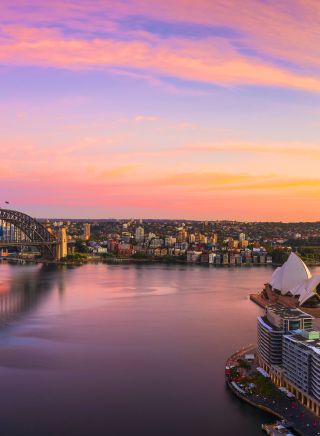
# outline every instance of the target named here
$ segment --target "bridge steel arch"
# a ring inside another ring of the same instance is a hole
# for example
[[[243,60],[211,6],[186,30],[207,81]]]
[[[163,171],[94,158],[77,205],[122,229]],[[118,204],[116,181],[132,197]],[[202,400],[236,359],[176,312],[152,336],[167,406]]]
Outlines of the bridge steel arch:
[[[7,209],[0,209],[0,220],[12,224],[23,232],[28,240],[24,241],[18,241],[19,245],[23,246],[24,242],[28,245],[32,245],[37,246],[43,255],[47,257],[54,258],[56,257],[56,248],[57,240],[43,225],[33,218],[21,212]],[[14,245],[17,245],[17,241],[11,241],[3,240],[5,241],[0,241],[10,246],[10,242],[14,242]]]

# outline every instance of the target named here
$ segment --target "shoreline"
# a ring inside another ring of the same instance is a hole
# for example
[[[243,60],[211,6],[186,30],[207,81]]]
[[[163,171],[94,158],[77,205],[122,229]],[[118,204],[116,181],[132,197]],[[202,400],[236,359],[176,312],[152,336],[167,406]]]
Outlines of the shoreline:
[[[202,267],[227,268],[274,267],[278,264],[262,264],[258,263],[224,264],[198,263],[188,262],[185,260],[169,260],[162,258],[147,258],[143,259],[127,258],[120,258],[116,257],[104,258],[99,257],[95,258],[88,258],[81,261],[64,260],[46,259],[31,259],[25,258],[1,257],[0,261],[5,261],[15,263],[32,263],[36,264],[40,263],[45,264],[68,265],[82,265],[88,263],[95,263],[118,264],[124,263],[127,264],[153,264],[176,265],[184,265]],[[250,294],[250,299],[261,307],[265,307],[259,294]],[[320,263],[306,264],[309,266],[320,266]]]
[[[259,363],[258,362],[256,346],[250,345],[231,355],[226,361],[225,381],[227,386],[238,399],[243,401],[251,406],[256,408],[273,416],[279,420],[283,420],[290,423],[290,429],[299,436],[315,436],[319,434],[318,432],[320,424],[319,418],[301,405],[296,398],[288,398],[284,393],[279,391],[279,396],[276,390],[270,397],[258,390],[259,382],[254,381],[257,387],[256,391],[248,388],[247,384],[252,380],[258,372]],[[246,370],[241,369],[239,360],[244,361],[246,354],[253,354],[254,358]],[[274,389],[280,389],[268,378]],[[316,427],[312,424],[316,421]],[[303,414],[303,419],[300,418]]]
[[[193,267],[203,267],[226,268],[240,268],[263,267],[272,267],[271,264],[248,263],[238,264],[222,264],[200,263],[187,262],[186,260],[171,260],[152,258],[153,259],[117,258],[118,257],[103,258],[99,257],[95,258],[85,258],[80,261],[47,259],[35,259],[7,257],[1,257],[0,261],[15,263],[45,264],[68,265],[82,265],[89,263],[123,264],[152,264],[175,265],[187,265]]]
[[[251,406],[269,414],[281,420],[286,420],[286,418],[280,414],[266,406],[258,404],[243,396],[233,388],[233,387],[229,381],[225,381],[228,387],[237,398],[245,402]],[[292,429],[298,436],[304,436],[306,435],[298,430],[293,426]]]
[[[293,300],[288,300],[288,298],[293,298],[291,297],[285,297],[272,300],[273,299],[268,299],[264,297],[260,294],[250,294],[249,299],[260,307],[264,309],[270,304],[274,303],[278,303],[284,306],[294,308],[300,309],[300,308],[297,304],[296,300],[292,299]],[[320,318],[320,308],[313,308],[303,307],[302,310],[307,313],[313,316],[316,320]]]

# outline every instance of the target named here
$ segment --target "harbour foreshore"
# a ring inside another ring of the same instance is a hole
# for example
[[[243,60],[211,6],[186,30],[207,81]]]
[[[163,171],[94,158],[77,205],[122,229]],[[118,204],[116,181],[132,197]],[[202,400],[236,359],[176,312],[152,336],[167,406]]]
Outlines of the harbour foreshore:
[[[266,298],[263,292],[249,295],[250,300],[259,306],[264,309],[269,305],[274,303],[278,303],[283,305],[287,307],[291,307],[293,308],[298,307],[297,300],[294,298],[289,296],[275,295],[268,293],[268,298]],[[303,307],[303,311],[313,316],[314,318],[319,319],[320,317],[320,308],[317,307],[313,308]],[[320,323],[318,320],[317,322],[320,328]]]
[[[266,378],[276,393],[274,397],[261,393],[253,387],[254,383],[248,383],[248,380],[260,371],[264,373],[258,365],[256,358],[256,348],[251,345],[236,352],[226,360],[226,372],[225,377],[227,386],[236,397],[252,406],[270,414],[279,420],[290,422],[290,427],[298,436],[316,436],[320,434],[320,422],[318,418],[299,403],[293,395],[289,397],[275,385],[274,385],[266,373]],[[254,354],[254,360],[250,360],[250,369],[246,370],[238,363],[246,361],[246,355],[250,357]],[[240,374],[236,374],[238,369]],[[231,375],[233,370],[233,377]]]

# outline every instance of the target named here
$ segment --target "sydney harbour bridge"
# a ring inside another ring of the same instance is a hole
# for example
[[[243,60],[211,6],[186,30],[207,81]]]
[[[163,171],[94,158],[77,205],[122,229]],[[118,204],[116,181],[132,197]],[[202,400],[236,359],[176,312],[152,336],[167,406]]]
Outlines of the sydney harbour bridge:
[[[67,243],[66,236],[53,235],[48,229],[35,219],[21,212],[7,209],[0,209],[0,248],[21,247],[36,247],[44,258],[58,259],[65,256],[63,255],[67,253]]]

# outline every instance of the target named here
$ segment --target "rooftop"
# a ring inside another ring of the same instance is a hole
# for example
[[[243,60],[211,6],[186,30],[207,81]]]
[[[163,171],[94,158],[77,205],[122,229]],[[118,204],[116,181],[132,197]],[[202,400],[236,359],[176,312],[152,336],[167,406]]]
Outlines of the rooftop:
[[[302,347],[306,347],[309,348],[314,351],[318,354],[320,354],[320,340],[319,338],[315,339],[309,339],[309,337],[310,336],[304,333],[309,333],[311,337],[313,333],[317,333],[315,332],[307,332],[299,330],[298,329],[295,333],[284,336]]]
[[[281,318],[289,319],[306,318],[313,319],[314,317],[313,316],[308,314],[297,308],[288,307],[277,303],[274,303],[267,306],[267,310],[268,312],[272,312],[277,315],[281,316]]]

